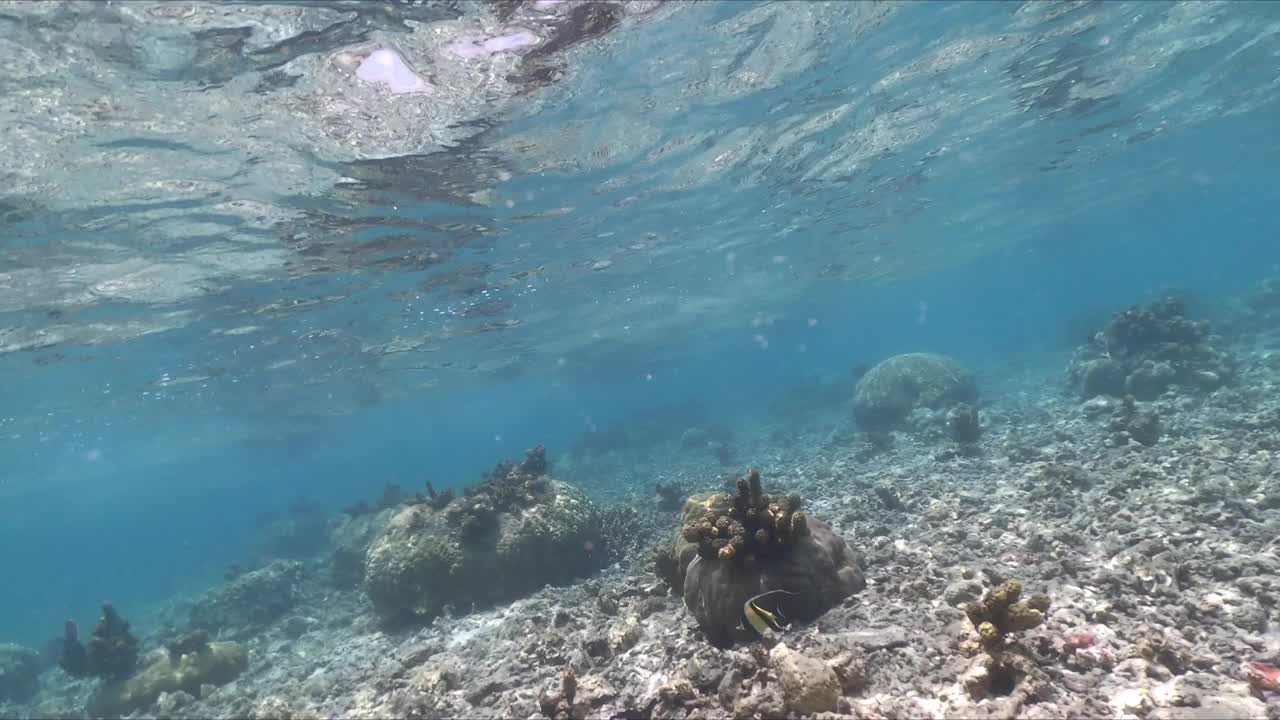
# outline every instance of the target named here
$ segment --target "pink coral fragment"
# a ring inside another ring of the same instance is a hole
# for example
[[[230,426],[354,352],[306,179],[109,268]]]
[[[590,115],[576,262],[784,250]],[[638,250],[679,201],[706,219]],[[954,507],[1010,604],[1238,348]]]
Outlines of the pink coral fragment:
[[[393,93],[427,93],[432,91],[430,85],[410,69],[397,51],[386,48],[381,48],[371,52],[360,64],[356,71],[357,77],[364,81],[384,83]]]

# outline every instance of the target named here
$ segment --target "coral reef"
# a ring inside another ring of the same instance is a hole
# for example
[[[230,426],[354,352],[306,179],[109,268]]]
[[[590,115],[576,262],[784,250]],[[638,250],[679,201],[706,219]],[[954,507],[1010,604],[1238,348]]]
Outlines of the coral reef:
[[[25,703],[35,695],[39,686],[38,678],[40,670],[39,654],[34,651],[15,644],[7,643],[0,643],[0,702]]]
[[[195,628],[217,633],[231,633],[231,637],[242,637],[282,616],[294,607],[300,599],[304,567],[302,562],[290,560],[278,560],[256,570],[241,575],[230,582],[207,592],[190,609],[190,623]]]
[[[236,679],[248,666],[247,654],[242,646],[235,642],[195,642],[191,636],[176,655],[173,649],[130,677],[107,683],[98,688],[88,701],[86,712],[90,717],[119,717],[149,707],[165,693],[183,692],[198,696],[205,685],[222,686]]]
[[[1228,382],[1234,375],[1233,357],[1211,345],[1210,325],[1206,322],[1187,319],[1185,303],[1176,295],[1167,295],[1149,304],[1133,306],[1112,316],[1108,323],[1086,344],[1077,348],[1067,370],[1067,380],[1082,397],[1132,395],[1141,400],[1153,399],[1175,386],[1191,389],[1212,390]]]
[[[856,384],[853,399],[853,412],[859,428],[865,433],[884,433],[903,428],[913,411],[922,409],[940,413],[939,422],[945,424],[948,411],[961,403],[976,407],[978,400],[978,388],[971,373],[954,360],[943,355],[928,353],[908,353],[889,358],[867,371]]]
[[[101,677],[109,680],[123,678],[134,671],[139,657],[139,642],[130,631],[130,624],[122,619],[111,603],[102,603],[102,615],[87,645],[82,645],[78,636],[78,627],[74,620],[69,620],[65,623],[62,655],[59,661],[60,666],[69,674],[76,677]]]
[[[1018,580],[1010,579],[985,593],[981,600],[968,604],[965,608],[966,615],[976,630],[982,647],[990,652],[1003,647],[1009,634],[1033,628],[1041,624],[1050,605],[1050,599],[1042,593],[1034,594],[1025,601],[1020,600],[1022,588]]]
[[[435,616],[448,604],[464,607],[510,600],[546,584],[564,582],[598,567],[600,559],[595,549],[601,545],[601,522],[591,502],[579,492],[548,476],[544,447],[530,449],[520,463],[501,463],[478,484],[467,489],[463,496],[439,510],[426,503],[409,505],[397,511],[367,549],[365,569],[365,588],[378,614],[388,621]]]
[[[801,499],[795,495],[774,497],[764,493],[760,472],[754,469],[736,481],[736,492],[695,495],[686,501],[681,524],[672,541],[655,550],[655,572],[673,588],[681,592],[688,608],[713,644],[722,646],[751,637],[740,627],[742,604],[749,598],[772,589],[788,590],[785,616],[800,621],[810,621],[866,585],[858,559],[843,540],[824,523],[801,512]]]

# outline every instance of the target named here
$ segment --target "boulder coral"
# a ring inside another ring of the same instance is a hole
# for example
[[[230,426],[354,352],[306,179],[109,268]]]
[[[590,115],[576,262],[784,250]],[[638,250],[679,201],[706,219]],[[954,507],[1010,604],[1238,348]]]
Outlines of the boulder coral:
[[[466,490],[463,496],[438,509],[430,503],[414,503],[398,510],[369,546],[365,560],[365,588],[377,613],[386,620],[429,618],[441,612],[448,603],[460,608],[508,601],[550,583],[566,582],[595,568],[597,560],[592,551],[601,543],[599,516],[590,501],[575,489],[549,477],[544,448],[540,446],[529,451],[520,463],[501,463],[478,484]]]
[[[1133,306],[1113,315],[1109,322],[1087,343],[1076,349],[1067,371],[1067,382],[1085,399],[1101,395],[1121,397],[1129,394],[1140,400],[1152,400],[1173,387],[1211,390],[1229,382],[1234,373],[1234,363],[1231,356],[1213,346],[1208,322],[1187,319],[1185,303],[1177,295],[1167,295],[1149,304]]]
[[[725,646],[750,637],[740,624],[743,605],[750,597],[773,590],[786,590],[785,617],[809,622],[865,586],[859,557],[828,525],[801,512],[802,501],[797,495],[773,496],[765,494],[758,469],[738,478],[736,493],[695,494],[686,501],[680,527],[671,541],[658,547],[655,558],[657,575],[682,594],[686,605],[713,645]]]
[[[854,390],[853,412],[859,428],[865,433],[884,433],[903,428],[913,411],[923,409],[945,413],[962,405],[977,408],[979,392],[972,373],[950,357],[932,353],[909,353],[891,357],[871,368],[858,380]],[[972,430],[976,436],[976,412],[974,410]]]

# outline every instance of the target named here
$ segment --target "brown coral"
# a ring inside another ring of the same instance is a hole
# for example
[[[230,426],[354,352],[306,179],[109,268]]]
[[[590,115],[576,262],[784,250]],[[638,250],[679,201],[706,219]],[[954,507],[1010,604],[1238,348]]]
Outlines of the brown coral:
[[[705,559],[750,565],[762,558],[784,555],[798,538],[808,534],[808,526],[804,514],[799,512],[801,501],[798,495],[772,496],[764,494],[760,472],[752,468],[748,474],[737,479],[736,495],[720,494],[709,496],[696,513],[687,513],[681,533],[685,541],[697,544],[699,556]]]
[[[967,616],[977,631],[983,648],[989,651],[1000,649],[1008,633],[1026,630],[1040,625],[1050,605],[1050,599],[1042,593],[1035,594],[1024,601],[1019,601],[1022,591],[1021,584],[1016,579],[1009,579],[997,587],[986,592],[980,601],[971,603],[965,609]]]

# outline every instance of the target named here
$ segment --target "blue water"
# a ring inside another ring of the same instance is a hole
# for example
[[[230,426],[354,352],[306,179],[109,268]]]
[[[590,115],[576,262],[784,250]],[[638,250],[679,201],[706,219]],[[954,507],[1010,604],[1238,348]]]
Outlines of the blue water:
[[[0,422],[0,535],[5,593],[0,594],[0,638],[35,645],[56,634],[64,618],[91,619],[100,600],[148,608],[208,587],[253,548],[259,513],[282,510],[303,494],[333,509],[377,495],[385,482],[461,488],[497,462],[541,442],[555,457],[592,425],[603,427],[648,409],[697,399],[730,425],[762,424],[769,400],[805,378],[844,378],[852,366],[906,351],[942,351],[993,377],[1019,367],[1055,374],[1070,355],[1063,328],[1080,312],[1139,303],[1168,287],[1187,289],[1211,305],[1238,296],[1280,267],[1275,93],[1280,9],[1269,3],[1120,3],[1063,8],[1061,17],[1014,3],[919,3],[870,20],[871,5],[812,9],[824,29],[790,47],[774,31],[788,22],[787,10],[737,1],[662,9],[565,55],[568,79],[496,111],[479,143],[514,170],[508,178],[481,182],[498,201],[479,205],[418,193],[266,192],[207,169],[207,179],[267,206],[319,208],[369,225],[352,233],[335,224],[297,224],[342,246],[405,231],[449,257],[430,268],[382,267],[370,256],[302,266],[228,267],[139,296],[81,299],[75,287],[39,279],[0,310],[0,324],[32,333],[55,326],[142,322],[186,312],[169,330],[96,341],[69,335],[40,350],[6,348]],[[196,202],[167,197],[163,187],[100,207],[61,207],[14,196],[32,209],[6,226],[0,270],[13,289],[22,269],[74,267],[130,255],[176,268],[232,234],[278,251],[283,237],[215,207],[217,193]],[[441,270],[488,265],[476,287],[422,285]],[[483,301],[519,326],[472,335]],[[374,357],[367,347],[417,335],[429,336],[418,350]],[[1089,105],[1078,99],[1128,69],[1131,83]],[[263,306],[338,295],[304,313],[272,315]],[[172,212],[197,230],[169,233],[144,210]],[[816,124],[807,140],[771,147],[804,121]],[[1013,37],[1030,31],[1062,33],[1036,41]],[[531,137],[543,141],[536,152],[512,150]],[[306,133],[280,142],[307,147]]]

